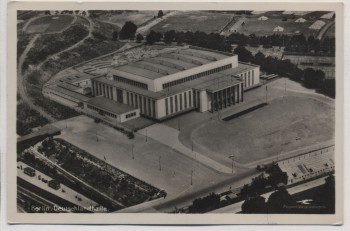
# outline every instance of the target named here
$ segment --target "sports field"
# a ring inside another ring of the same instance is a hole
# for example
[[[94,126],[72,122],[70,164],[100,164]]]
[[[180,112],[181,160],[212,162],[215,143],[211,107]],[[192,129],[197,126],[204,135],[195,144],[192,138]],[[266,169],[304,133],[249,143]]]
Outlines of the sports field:
[[[75,16],[69,15],[54,15],[50,16],[44,16],[37,18],[32,21],[30,21],[28,25],[24,28],[24,31],[29,34],[34,33],[53,33],[60,32],[69,26],[73,21]]]
[[[215,13],[196,11],[188,11],[184,12],[178,12],[174,15],[167,18],[150,29],[159,32],[164,32],[172,30],[179,31],[193,31],[191,32],[199,31],[209,33],[218,32],[226,26],[232,19],[233,15],[231,14],[219,13]]]
[[[149,20],[153,19],[154,16],[157,16],[158,12],[159,11],[140,11],[136,12],[124,12],[120,14],[116,14],[104,15],[99,16],[99,20],[106,22],[112,23],[118,25],[121,29],[125,22],[130,21],[134,23],[138,26],[139,26],[148,21]]]

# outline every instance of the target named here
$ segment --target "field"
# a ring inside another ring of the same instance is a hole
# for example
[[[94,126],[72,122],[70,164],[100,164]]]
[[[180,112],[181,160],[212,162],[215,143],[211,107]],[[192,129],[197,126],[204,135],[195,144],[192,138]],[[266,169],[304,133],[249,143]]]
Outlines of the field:
[[[289,19],[286,21],[282,21],[282,17],[280,18],[269,18],[269,19],[265,21],[260,21],[256,19],[258,18],[250,18],[242,28],[239,32],[248,35],[252,33],[256,35],[266,35],[279,34],[277,33],[283,34],[287,34],[291,35],[296,34],[296,32],[302,33],[307,36],[312,34],[316,34],[317,30],[311,30],[307,28],[312,25],[313,21],[307,21],[303,23],[296,23],[295,20],[297,19]],[[278,26],[283,27],[285,31],[281,32],[274,32],[273,29]]]
[[[29,22],[29,24],[24,28],[25,32],[29,34],[36,33],[55,33],[60,32],[69,26],[73,21],[75,16],[69,15],[55,15],[53,16],[43,16],[35,19]]]
[[[193,142],[194,150],[224,165],[229,166],[230,162],[229,155],[235,155],[235,162],[245,165],[260,160],[277,156],[277,153],[285,153],[313,145],[319,145],[334,138],[334,103],[330,100],[323,101],[318,95],[290,81],[286,83],[287,93],[284,93],[284,80],[276,80],[268,87],[270,88],[268,96],[270,103],[268,105],[229,121],[217,120],[218,114],[205,113],[201,114],[194,112],[183,116],[175,120],[170,120],[163,123],[169,126],[177,128],[179,122],[181,131],[179,138],[180,142],[190,148]],[[264,100],[265,89],[259,88],[246,93],[245,96],[245,103],[260,97]],[[218,115],[223,118],[229,115],[226,110]]]
[[[260,14],[256,14],[251,16],[246,16],[247,20],[242,29],[237,32],[242,33],[247,35],[251,34],[262,35],[270,35],[276,33],[292,35],[297,33],[302,33],[307,37],[311,35],[317,35],[318,30],[310,30],[309,27],[317,20],[321,20],[325,22],[329,22],[331,20],[323,19],[319,18],[328,12],[318,12],[320,11],[305,13],[307,14],[299,14],[299,12],[295,12],[294,11],[295,15],[289,14],[285,14],[281,11],[271,11]],[[281,32],[274,32],[273,29],[278,26],[283,27],[285,31]],[[295,21],[301,17],[307,20],[303,23],[296,23]],[[259,21],[258,18],[262,16],[265,16],[269,18],[265,21]],[[283,18],[286,21],[282,21]]]
[[[188,12],[178,12],[172,16],[167,18],[150,29],[159,32],[164,32],[172,30],[179,31],[191,31],[193,32],[198,31],[207,32],[205,33],[220,32],[232,19],[233,15],[232,14],[201,12],[199,11],[195,12],[192,11]]]
[[[105,22],[111,23],[116,25],[121,28],[126,23],[124,22],[130,21],[134,23],[138,26],[142,25],[145,22],[149,20],[154,19],[152,18],[158,14],[158,12],[156,11],[139,11],[137,12],[124,12],[120,14],[104,15],[99,16],[98,20]]]

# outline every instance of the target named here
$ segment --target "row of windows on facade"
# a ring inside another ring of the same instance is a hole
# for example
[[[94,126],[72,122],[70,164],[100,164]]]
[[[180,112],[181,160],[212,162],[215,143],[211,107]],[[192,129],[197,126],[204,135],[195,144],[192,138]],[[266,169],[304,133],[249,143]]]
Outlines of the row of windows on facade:
[[[133,113],[130,113],[125,116],[126,118],[130,118],[136,116],[136,112],[131,112]]]
[[[163,89],[166,88],[174,86],[186,82],[199,78],[215,73],[231,68],[232,68],[232,64],[227,64],[229,65],[226,65],[219,67],[203,72],[193,75],[180,79],[176,80],[163,84]]]
[[[177,95],[166,98],[165,97],[165,101],[166,115],[172,114],[192,107],[192,92],[190,91],[182,93],[181,93]],[[170,112],[169,109],[169,101],[170,103]]]
[[[135,86],[140,88],[147,89],[148,89],[148,85],[137,81],[132,80],[122,77],[114,75],[113,74],[113,79],[116,81],[128,84],[129,85]]]
[[[126,93],[127,99],[127,105],[128,105],[135,108],[139,108],[142,114],[152,117],[153,117],[156,115],[155,108],[155,100],[139,95],[138,95],[134,93],[128,92]]]
[[[107,111],[102,110],[98,108],[88,104],[87,106],[88,108],[97,112],[102,115],[106,115],[113,118],[117,118],[117,115],[114,114]]]

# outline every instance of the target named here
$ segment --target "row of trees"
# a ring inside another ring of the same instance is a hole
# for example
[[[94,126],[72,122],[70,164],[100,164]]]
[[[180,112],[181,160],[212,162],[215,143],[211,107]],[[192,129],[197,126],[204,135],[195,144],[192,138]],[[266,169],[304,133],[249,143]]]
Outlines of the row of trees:
[[[262,71],[275,74],[287,76],[294,80],[302,83],[305,87],[319,90],[320,92],[330,96],[331,97],[335,97],[335,79],[325,79],[325,73],[321,70],[316,70],[309,68],[302,70],[288,60],[283,60],[269,56],[267,58],[263,53],[259,52],[254,55],[243,46],[237,46],[233,52],[238,55],[239,61],[252,63],[255,64],[260,65]]]
[[[331,175],[325,179],[325,183],[321,186],[317,188],[309,190],[306,193],[308,199],[311,199],[313,204],[318,206],[311,207],[303,209],[303,206],[299,207],[297,206],[297,202],[288,192],[285,188],[281,188],[277,190],[271,194],[266,203],[264,197],[257,195],[248,198],[242,205],[242,213],[255,214],[263,214],[267,213],[274,214],[288,213],[301,214],[306,213],[331,214],[335,212],[335,180],[333,175]]]
[[[292,35],[293,36],[282,34],[284,35],[277,34],[262,36],[256,36],[254,33],[248,36],[244,34],[237,33],[233,33],[227,37],[227,43],[232,44],[237,44],[243,46],[249,44],[253,46],[263,45],[265,48],[269,48],[273,46],[281,46],[285,47],[285,51],[300,52],[306,53],[309,52],[313,52],[317,53],[322,52],[331,54],[335,54],[335,38],[326,37],[322,41],[318,39],[311,35],[307,38],[304,34]]]

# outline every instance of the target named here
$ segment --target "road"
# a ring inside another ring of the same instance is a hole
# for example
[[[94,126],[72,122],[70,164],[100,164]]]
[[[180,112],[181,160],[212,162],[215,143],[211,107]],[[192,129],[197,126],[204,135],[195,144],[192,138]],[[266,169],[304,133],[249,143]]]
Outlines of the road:
[[[24,74],[22,71],[22,67],[25,60],[29,51],[33,47],[35,42],[40,36],[39,33],[32,38],[24,51],[21,55],[17,66],[17,88],[22,100],[31,108],[34,110],[38,111],[40,114],[51,122],[55,121],[55,118],[54,118],[40,107],[34,104],[30,99],[30,98],[27,93],[26,84],[26,79],[28,75],[28,72]]]
[[[335,24],[335,21],[333,21],[328,23],[323,27],[322,28],[319,32],[317,36],[317,39],[321,40],[325,37],[324,36],[329,29],[333,27],[332,26],[336,25]]]
[[[195,198],[206,196],[212,192],[219,193],[229,189],[230,184],[236,184],[242,182],[241,184],[244,185],[243,181],[247,182],[246,179],[250,179],[258,174],[260,174],[254,169],[250,169],[241,173],[237,173],[230,178],[216,183],[208,187],[203,187],[200,189],[186,192],[179,196],[176,196],[162,200],[158,200],[151,203],[142,204],[117,211],[118,212],[136,212],[141,213],[169,212],[173,211],[175,207],[180,208],[190,205]]]
[[[40,37],[40,34],[36,34],[30,41],[25,49],[21,55],[17,66],[17,84],[18,92],[21,96],[21,98],[28,106],[34,110],[38,111],[40,114],[51,122],[57,121],[56,120],[56,119],[42,108],[37,105],[35,105],[29,96],[26,88],[27,84],[26,80],[29,74],[29,72],[28,71],[24,73],[22,71],[23,64],[27,57],[28,52],[29,52],[34,45],[36,40]],[[35,68],[36,70],[40,69],[43,64],[53,57],[75,48],[80,45],[87,39],[92,36],[92,33],[94,25],[91,19],[86,17],[85,17],[89,22],[90,25],[89,30],[89,34],[81,40],[75,44],[68,48],[52,55],[48,57],[42,62],[38,64]]]
[[[88,38],[92,37],[93,27],[94,29],[94,24],[92,20],[90,18],[81,16],[82,17],[88,20],[89,24],[89,28],[88,35],[83,38],[83,39],[69,47],[54,54],[49,56],[42,62],[36,66],[36,69],[40,69],[42,65],[46,63],[46,62],[52,58],[56,57],[62,54],[63,53],[73,49],[84,43]]]

